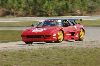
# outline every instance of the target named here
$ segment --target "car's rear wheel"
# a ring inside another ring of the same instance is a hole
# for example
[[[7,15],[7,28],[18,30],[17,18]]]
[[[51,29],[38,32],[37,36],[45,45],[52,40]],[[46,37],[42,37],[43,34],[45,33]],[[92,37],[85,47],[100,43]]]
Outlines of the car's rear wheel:
[[[63,41],[64,38],[63,33],[64,32],[60,31],[58,33],[57,41],[58,43]]]
[[[82,41],[83,41],[85,33],[85,32],[82,28],[79,33],[79,39],[77,40]]]
[[[27,44],[32,44],[32,42],[24,42]]]

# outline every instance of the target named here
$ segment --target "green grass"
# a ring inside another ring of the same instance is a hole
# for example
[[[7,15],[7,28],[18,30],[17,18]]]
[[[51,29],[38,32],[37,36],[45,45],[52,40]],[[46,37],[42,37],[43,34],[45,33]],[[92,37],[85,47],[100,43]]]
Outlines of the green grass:
[[[21,40],[20,34],[21,36],[21,31],[17,30],[0,30],[0,42],[4,42],[17,41]]]
[[[100,27],[100,20],[83,20],[82,22],[78,22],[84,25],[85,26],[96,27]]]
[[[49,48],[47,49],[37,49],[27,50],[11,51],[0,51],[0,65],[3,66],[100,66],[100,48],[90,48],[92,49],[88,48],[90,49],[86,48],[79,48],[75,49],[67,48]]]
[[[0,27],[21,27],[30,26],[34,23],[36,23],[36,21],[32,21],[34,22],[0,22]]]

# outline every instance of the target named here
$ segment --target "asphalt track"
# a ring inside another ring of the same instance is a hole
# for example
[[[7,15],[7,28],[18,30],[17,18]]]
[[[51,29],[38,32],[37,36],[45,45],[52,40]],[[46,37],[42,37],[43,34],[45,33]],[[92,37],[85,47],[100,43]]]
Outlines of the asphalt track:
[[[100,41],[100,27],[85,27],[86,32],[85,37],[85,41]]]
[[[94,48],[95,47],[100,48],[100,27],[85,27],[86,32],[84,41],[64,41],[60,43],[34,43],[30,46],[25,44],[25,43],[21,41],[13,42],[4,43],[0,43],[0,50],[17,50],[28,49],[43,48],[48,48],[57,47],[62,48],[63,47],[68,48],[66,47],[73,48],[78,48],[76,47],[82,48],[80,47],[87,48]],[[23,30],[27,28],[28,27],[17,27],[12,30]]]

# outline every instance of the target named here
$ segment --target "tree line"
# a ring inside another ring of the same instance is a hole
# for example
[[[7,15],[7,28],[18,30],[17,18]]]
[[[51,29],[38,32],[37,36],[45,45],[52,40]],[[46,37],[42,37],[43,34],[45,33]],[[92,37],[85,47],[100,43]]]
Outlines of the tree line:
[[[93,13],[100,9],[100,0],[0,0],[0,16],[12,15],[13,16],[56,16],[71,15],[84,15],[89,13]]]

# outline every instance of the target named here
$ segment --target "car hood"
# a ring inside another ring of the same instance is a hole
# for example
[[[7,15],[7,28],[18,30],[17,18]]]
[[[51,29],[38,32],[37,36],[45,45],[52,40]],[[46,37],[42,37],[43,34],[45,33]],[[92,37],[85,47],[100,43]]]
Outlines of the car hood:
[[[61,28],[59,27],[55,26],[57,27],[37,27],[39,28],[35,27],[27,28],[24,32],[23,30],[23,34],[51,34],[55,32]]]

